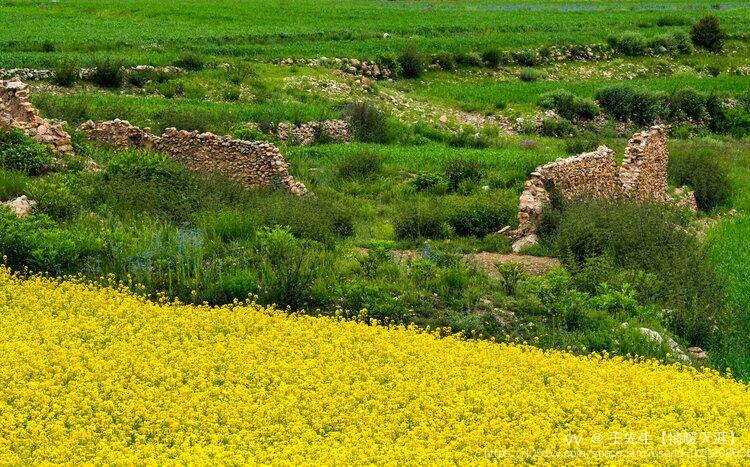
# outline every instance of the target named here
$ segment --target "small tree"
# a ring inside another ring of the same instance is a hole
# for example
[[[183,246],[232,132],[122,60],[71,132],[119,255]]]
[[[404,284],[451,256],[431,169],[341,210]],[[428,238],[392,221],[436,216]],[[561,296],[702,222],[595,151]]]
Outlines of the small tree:
[[[721,26],[717,18],[713,15],[707,15],[702,18],[692,26],[692,40],[695,45],[706,49],[712,52],[719,52],[723,49],[724,41],[726,37],[726,33]]]

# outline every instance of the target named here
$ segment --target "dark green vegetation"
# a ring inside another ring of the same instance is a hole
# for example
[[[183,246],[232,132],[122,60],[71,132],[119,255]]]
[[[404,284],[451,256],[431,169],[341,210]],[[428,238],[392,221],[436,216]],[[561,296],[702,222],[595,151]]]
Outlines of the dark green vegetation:
[[[750,380],[750,220],[750,146],[749,10],[744,2],[728,2],[715,9],[712,2],[524,2],[300,1],[270,5],[266,2],[182,2],[180,8],[149,0],[114,5],[80,0],[42,4],[22,1],[0,2],[0,66],[52,66],[54,79],[33,85],[32,100],[45,117],[62,119],[74,126],[86,120],[125,119],[159,133],[169,126],[277,142],[294,175],[316,195],[301,199],[273,191],[247,192],[219,177],[203,178],[154,153],[112,151],[75,140],[79,157],[58,168],[44,148],[16,134],[4,134],[0,143],[0,202],[24,194],[38,202],[36,212],[23,220],[0,210],[0,250],[13,268],[121,280],[143,294],[163,293],[190,302],[225,303],[249,297],[293,309],[450,328],[470,336],[530,342],[545,347],[651,356],[674,362],[669,348],[644,336],[642,326],[675,338],[683,349],[694,344],[708,350],[711,366]],[[478,266],[472,253],[508,253],[511,242],[497,230],[516,223],[518,197],[530,172],[543,163],[605,144],[620,152],[630,134],[656,122],[671,124],[670,185],[694,188],[702,213],[692,215],[658,206],[611,202],[554,202],[545,219],[542,242],[525,253],[558,257],[563,267],[536,278],[514,264]],[[312,147],[282,144],[269,133],[279,121],[299,123],[342,117],[352,124],[354,143],[333,143],[321,135]],[[268,58],[321,56],[369,59],[394,72],[394,81],[374,80],[366,88],[356,78],[328,67],[273,65]],[[125,69],[139,64],[180,66],[184,71]],[[83,169],[86,157],[97,161],[104,171],[92,174]],[[82,80],[77,71],[83,66],[96,68]],[[20,30],[11,26],[36,17]]]

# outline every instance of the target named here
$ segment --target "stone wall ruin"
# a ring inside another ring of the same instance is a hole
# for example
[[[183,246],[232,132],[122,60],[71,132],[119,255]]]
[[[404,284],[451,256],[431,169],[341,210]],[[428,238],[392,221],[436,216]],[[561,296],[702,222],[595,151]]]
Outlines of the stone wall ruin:
[[[534,243],[544,210],[550,204],[550,190],[554,189],[567,199],[586,198],[615,199],[619,198],[669,203],[697,210],[697,204],[693,192],[680,191],[684,195],[680,198],[673,198],[669,193],[667,174],[669,159],[665,130],[660,126],[653,126],[648,131],[637,133],[630,139],[626,148],[622,164],[618,167],[614,151],[602,145],[596,151],[558,160],[537,168],[525,183],[519,206],[519,227],[510,233],[518,240],[513,249],[518,250],[523,246]]]
[[[267,142],[250,142],[213,134],[167,128],[162,136],[154,135],[149,128],[142,129],[132,125],[128,121],[116,119],[112,121],[94,123],[90,120],[79,127],[90,139],[120,149],[149,149],[168,154],[171,159],[183,164],[192,170],[207,173],[221,173],[247,188],[270,187],[285,189],[296,195],[303,195],[307,193],[306,187],[289,175],[287,164],[276,146]]]
[[[37,111],[28,100],[29,90],[27,85],[19,81],[0,81],[0,130],[21,129],[24,133],[49,146],[56,156],[73,153],[70,137],[60,124],[53,124],[42,118]]]

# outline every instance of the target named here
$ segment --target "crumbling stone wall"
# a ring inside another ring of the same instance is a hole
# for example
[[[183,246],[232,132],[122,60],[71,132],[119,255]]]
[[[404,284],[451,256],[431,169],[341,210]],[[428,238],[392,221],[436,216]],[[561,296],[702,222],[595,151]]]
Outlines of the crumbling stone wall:
[[[583,198],[594,198],[611,199],[622,198],[671,203],[697,210],[694,194],[681,189],[676,193],[681,197],[673,198],[668,191],[667,172],[669,160],[665,130],[659,126],[653,126],[648,131],[635,134],[628,142],[622,164],[618,167],[614,151],[602,145],[596,151],[557,161],[538,167],[525,184],[519,205],[519,227],[511,234],[519,240],[519,244],[534,243],[544,209],[550,204],[550,190],[555,189],[566,199]]]
[[[0,81],[0,129],[7,130],[15,128],[20,129],[33,138],[49,146],[57,156],[73,153],[70,137],[60,124],[53,124],[43,119],[28,100],[29,90],[27,85],[19,81]]]
[[[153,134],[148,128],[140,129],[123,120],[96,123],[89,121],[78,127],[90,139],[122,149],[136,148],[143,149],[151,149],[168,154],[170,158],[185,165],[192,170],[208,173],[221,173],[248,188],[271,187],[285,189],[296,195],[302,195],[308,193],[306,187],[289,175],[287,164],[279,151],[273,144],[266,142],[253,142],[234,139],[209,133],[191,132],[168,127],[161,137]]]
[[[277,137],[282,141],[288,141],[292,140],[298,144],[304,146],[309,146],[322,138],[334,142],[348,142],[352,140],[350,124],[343,120],[326,120],[318,122],[310,122],[298,125],[294,125],[290,123],[279,123],[276,132]]]

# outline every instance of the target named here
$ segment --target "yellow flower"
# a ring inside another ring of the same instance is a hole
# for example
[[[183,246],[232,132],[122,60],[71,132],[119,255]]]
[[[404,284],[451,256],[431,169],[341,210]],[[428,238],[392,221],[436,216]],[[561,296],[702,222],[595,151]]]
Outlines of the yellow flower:
[[[176,304],[163,297],[152,303],[125,291],[42,277],[21,279],[0,268],[0,464],[52,463],[327,464],[575,464],[739,464],[750,447],[750,394],[747,386],[710,370],[598,355],[584,357],[527,346],[437,336],[413,326],[373,325],[332,317],[291,315],[251,303],[217,307]]]

